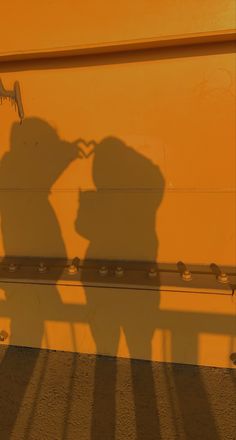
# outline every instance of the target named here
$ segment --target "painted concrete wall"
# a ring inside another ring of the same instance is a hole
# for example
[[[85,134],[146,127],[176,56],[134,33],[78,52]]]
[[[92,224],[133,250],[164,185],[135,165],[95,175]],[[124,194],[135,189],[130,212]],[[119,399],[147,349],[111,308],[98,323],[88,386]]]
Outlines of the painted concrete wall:
[[[235,3],[231,0],[210,1],[120,2],[90,2],[61,1],[21,2],[16,1],[1,4],[0,51],[0,77],[6,89],[11,90],[15,81],[19,81],[26,118],[20,126],[17,114],[7,101],[0,108],[0,201],[1,221],[0,256],[25,256],[143,260],[171,263],[183,260],[188,264],[202,264],[208,267],[212,261],[235,273],[236,258],[235,147],[235,63],[233,38],[228,36],[235,25]],[[211,289],[214,279],[200,289],[163,289],[158,282],[155,291],[79,285],[61,285],[60,275],[49,285],[9,282],[1,264],[0,317],[1,342],[0,359],[0,439],[15,439],[157,439],[197,439],[232,440],[235,436],[235,370],[230,355],[236,352],[235,324],[236,320],[235,283]],[[175,36],[195,39],[198,33],[204,33],[205,44],[177,45]],[[67,57],[74,49],[90,51],[88,56]],[[101,54],[106,44],[117,47],[117,53]],[[120,40],[128,41],[129,51],[118,53]],[[155,49],[143,50],[148,38],[155,42]],[[168,41],[168,47],[159,48],[157,38]]]
[[[119,288],[82,286],[3,283],[0,286],[1,329],[6,332],[7,338],[2,343],[8,343],[15,345],[94,354],[179,363],[203,365],[225,368],[235,368],[230,356],[236,352],[236,337],[235,333],[236,313],[236,305],[235,298],[230,291],[223,293],[219,290],[214,293],[201,292],[156,291]]]
[[[107,0],[88,2],[84,0],[43,0],[38,4],[29,0],[13,0],[9,3],[4,2],[1,6],[0,52],[7,53],[63,47],[68,47],[98,43],[172,35],[223,30],[235,28],[235,2],[231,0],[209,0],[205,1],[191,0],[167,0],[163,1],[147,0],[129,0],[128,4],[125,0],[114,3]]]
[[[18,115],[6,101],[0,107],[1,159],[1,204],[2,230],[0,238],[0,255],[46,256],[138,260],[157,260],[161,262],[173,262],[182,259],[188,263],[236,265],[236,260],[235,153],[235,58],[229,43],[224,44],[161,51],[161,60],[158,52],[116,55],[60,60],[1,65],[1,78],[6,88],[11,89],[16,79],[20,83],[25,114],[23,125],[18,124]],[[78,139],[82,139],[79,146],[88,152],[84,142],[94,141],[98,144],[93,154],[87,158],[78,157]],[[93,217],[97,218],[95,229]],[[144,235],[149,236],[144,244]]]
[[[141,2],[118,11],[106,2],[94,4],[93,11],[84,3],[48,2],[40,3],[40,13],[28,1],[23,4],[15,2],[10,16],[9,5],[4,5],[1,11],[4,19],[1,28],[0,73],[5,89],[12,90],[15,81],[19,81],[25,115],[22,125],[9,101],[4,101],[0,107],[0,208],[1,218],[0,251],[1,256],[26,256],[97,259],[142,260],[172,263],[182,260],[187,264],[202,264],[208,267],[213,262],[235,272],[236,261],[235,144],[235,76],[234,37],[227,38],[234,24],[234,3],[230,1],[188,2],[170,2]],[[209,296],[209,285],[203,286],[194,297],[174,285],[172,294],[165,292],[157,282],[156,292],[147,294],[145,290],[119,291],[109,288],[58,286],[60,275],[52,286],[1,283],[1,300],[0,321],[2,330],[7,331],[9,344],[133,357],[137,358],[226,367],[233,366],[229,355],[235,351],[235,283],[230,284],[226,296],[220,288],[220,295]],[[199,32],[211,35],[199,44],[178,45],[144,50],[142,45],[132,50],[133,40],[177,35],[196,36]],[[55,57],[55,50],[97,44],[95,53],[84,56]],[[117,44],[121,39],[130,41],[129,51],[101,54],[97,48],[105,42]],[[24,51],[38,53],[40,59],[24,59]],[[5,54],[20,54],[22,60],[6,61]],[[218,32],[218,41],[211,41],[212,32]],[[52,50],[51,57],[41,55],[43,50]],[[75,305],[84,311],[77,315]],[[64,303],[71,306],[68,314]],[[142,330],[137,332],[137,321]],[[11,17],[9,29],[7,17]]]

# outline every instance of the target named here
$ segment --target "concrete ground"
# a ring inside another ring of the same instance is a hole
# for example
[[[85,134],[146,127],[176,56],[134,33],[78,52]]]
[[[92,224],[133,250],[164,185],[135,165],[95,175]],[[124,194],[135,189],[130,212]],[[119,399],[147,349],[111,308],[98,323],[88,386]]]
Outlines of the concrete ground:
[[[2,345],[0,349],[0,440],[27,440],[149,440],[154,439],[173,440],[177,439],[196,440],[236,440],[236,370],[207,367],[202,367],[115,358],[17,347],[9,347]]]

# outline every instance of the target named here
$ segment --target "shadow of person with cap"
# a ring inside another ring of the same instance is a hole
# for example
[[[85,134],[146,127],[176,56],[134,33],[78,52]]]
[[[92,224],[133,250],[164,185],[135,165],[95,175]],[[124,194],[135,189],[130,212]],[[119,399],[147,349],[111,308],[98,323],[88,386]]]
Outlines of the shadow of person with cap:
[[[96,190],[80,192],[78,213],[75,226],[78,233],[90,241],[85,259],[116,260],[116,264],[125,266],[125,261],[146,261],[155,264],[158,251],[158,239],[156,233],[156,214],[162,199],[164,190],[164,179],[159,167],[117,138],[107,137],[94,147],[92,173]],[[156,322],[155,317],[159,304],[159,292],[147,292],[144,302],[143,293],[136,290],[105,288],[94,289],[90,287],[85,287],[87,306],[90,311],[89,323],[98,354],[117,355],[121,329],[124,333],[130,354],[136,422],[137,439],[157,439],[160,431],[151,361],[140,363],[137,359],[152,359],[151,344]],[[116,398],[118,391],[116,387],[117,365],[113,358],[104,358],[97,356],[94,380],[94,397],[91,432],[91,440],[97,440],[103,438],[115,439],[116,423]],[[158,276],[156,282],[157,287],[159,283]]]

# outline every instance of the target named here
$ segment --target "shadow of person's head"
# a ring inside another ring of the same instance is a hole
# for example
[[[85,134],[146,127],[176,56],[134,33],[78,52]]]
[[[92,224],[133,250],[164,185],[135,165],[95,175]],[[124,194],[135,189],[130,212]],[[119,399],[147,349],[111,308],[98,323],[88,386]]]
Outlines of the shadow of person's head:
[[[127,145],[121,140],[115,137],[107,137],[95,146],[92,173],[94,183],[97,191],[85,191],[80,193],[79,208],[76,224],[76,229],[78,233],[90,240],[87,258],[106,258],[134,260],[156,260],[157,244],[155,220],[155,216],[163,195],[164,187],[164,179],[160,170],[152,161]]]
[[[104,188],[120,188],[141,190],[146,189],[159,190],[159,193],[163,192],[164,180],[158,167],[149,159],[138,152],[133,148],[127,145],[121,140],[115,137],[106,137],[97,145],[94,152],[93,173],[93,178],[97,189]]]
[[[3,156],[1,170],[1,180],[10,180],[10,185],[16,187],[20,186],[32,188],[49,188],[71,161],[75,160],[78,156],[78,150],[76,145],[62,140],[55,129],[47,122],[39,118],[33,117],[24,119],[22,124],[13,123],[10,136],[10,150]],[[10,172],[8,173],[9,168],[15,168],[10,177]]]

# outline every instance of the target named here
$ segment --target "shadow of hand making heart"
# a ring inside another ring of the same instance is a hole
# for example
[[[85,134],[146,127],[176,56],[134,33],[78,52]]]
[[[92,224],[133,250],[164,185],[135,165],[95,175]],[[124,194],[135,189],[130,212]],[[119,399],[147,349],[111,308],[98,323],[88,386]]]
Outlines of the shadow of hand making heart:
[[[80,158],[87,158],[92,154],[94,153],[94,150],[97,145],[97,143],[93,140],[91,140],[87,142],[84,140],[80,138],[74,142],[75,144],[78,148],[79,153],[78,153]]]

